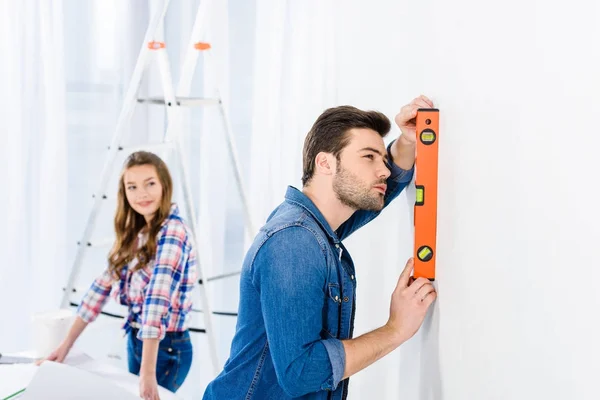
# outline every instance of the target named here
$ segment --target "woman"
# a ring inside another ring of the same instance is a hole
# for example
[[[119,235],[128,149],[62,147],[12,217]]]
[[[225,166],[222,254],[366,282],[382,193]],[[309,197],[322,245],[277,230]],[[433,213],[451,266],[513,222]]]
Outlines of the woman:
[[[173,185],[167,166],[159,157],[151,153],[142,151],[131,154],[126,163],[120,178],[117,210],[114,222],[116,234],[116,241],[108,257],[108,267],[92,284],[77,310],[77,317],[64,341],[46,360],[62,362],[76,340],[88,324],[96,319],[111,292],[120,304],[128,306],[128,315],[124,327],[128,335],[128,359],[129,371],[140,376],[140,396],[145,399],[158,399],[158,384],[175,393],[181,385],[189,372],[192,359],[192,349],[186,318],[191,308],[191,294],[197,275],[195,249],[189,229],[179,215],[177,205],[171,203]]]

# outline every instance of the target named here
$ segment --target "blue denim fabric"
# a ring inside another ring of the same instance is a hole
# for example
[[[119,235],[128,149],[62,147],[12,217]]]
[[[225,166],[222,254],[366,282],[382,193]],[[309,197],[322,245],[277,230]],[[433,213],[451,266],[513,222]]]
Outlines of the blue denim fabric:
[[[273,399],[343,399],[347,394],[348,379],[341,382],[345,366],[345,352],[341,340],[352,338],[355,307],[356,276],[352,259],[341,241],[376,217],[380,212],[357,211],[334,232],[311,200],[296,188],[288,187],[284,202],[275,209],[259,232],[244,259],[240,281],[240,302],[236,332],[231,345],[230,355],[221,373],[207,386],[203,400],[256,399],[264,400]],[[412,178],[414,169],[404,171],[391,162],[385,201],[385,207],[405,188]]]
[[[176,392],[183,383],[190,369],[193,356],[193,351],[188,330],[180,332],[167,332],[166,336],[159,343],[156,371],[158,385],[163,387],[172,392]],[[142,355],[143,341],[137,338],[138,329],[132,329],[128,336],[127,351],[128,349],[128,362],[129,372],[138,375],[141,367]]]

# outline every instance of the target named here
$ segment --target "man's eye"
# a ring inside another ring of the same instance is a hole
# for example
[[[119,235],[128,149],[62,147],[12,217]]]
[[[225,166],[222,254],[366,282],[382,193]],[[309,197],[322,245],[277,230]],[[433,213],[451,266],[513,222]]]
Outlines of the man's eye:
[[[128,186],[127,189],[130,190],[134,190],[135,188],[135,186]]]
[[[371,154],[367,155],[364,156],[364,157],[369,159],[372,160],[374,159],[374,156]]]

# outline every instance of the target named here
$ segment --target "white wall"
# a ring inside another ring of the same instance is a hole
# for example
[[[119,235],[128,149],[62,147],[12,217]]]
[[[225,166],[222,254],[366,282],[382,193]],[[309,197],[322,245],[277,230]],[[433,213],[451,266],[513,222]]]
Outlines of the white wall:
[[[599,4],[592,1],[552,2],[507,0],[502,2],[481,2],[472,0],[404,2],[351,0],[345,2],[338,19],[338,102],[382,110],[392,118],[399,107],[421,93],[430,96],[441,110],[439,173],[437,304],[420,333],[388,359],[354,377],[352,385],[357,391],[369,387],[373,398],[434,399],[452,400],[589,399],[600,398],[597,376],[600,365],[598,310],[600,296],[594,286],[600,274],[593,250],[600,236],[596,171],[600,171],[600,133],[595,120],[600,107]],[[385,216],[349,240],[359,273],[357,331],[363,332],[384,324],[394,279],[411,253],[412,202],[403,196]]]

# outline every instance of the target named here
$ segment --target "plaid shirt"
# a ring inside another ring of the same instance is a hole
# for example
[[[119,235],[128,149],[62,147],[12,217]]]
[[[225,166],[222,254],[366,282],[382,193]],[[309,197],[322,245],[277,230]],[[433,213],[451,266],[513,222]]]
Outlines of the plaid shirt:
[[[157,249],[155,259],[150,261],[145,268],[132,272],[130,270],[139,262],[136,258],[123,268],[120,279],[116,280],[107,269],[94,281],[82,300],[77,311],[78,316],[89,323],[96,319],[110,295],[121,304],[128,306],[129,311],[127,320],[123,326],[127,333],[134,327],[139,329],[138,339],[164,339],[166,332],[187,330],[187,316],[192,306],[191,293],[197,279],[197,271],[196,254],[191,233],[179,215],[178,207],[173,203],[169,216],[165,220],[157,237]]]

